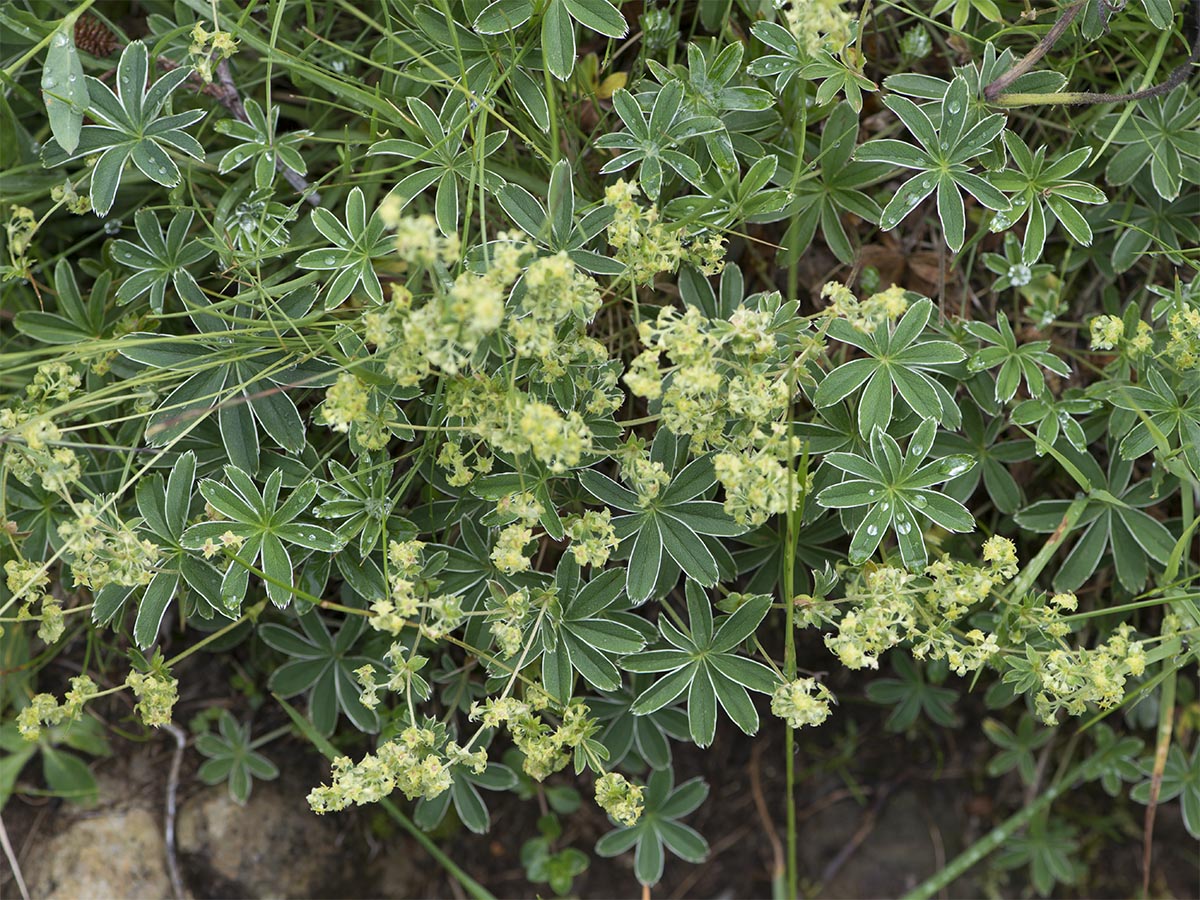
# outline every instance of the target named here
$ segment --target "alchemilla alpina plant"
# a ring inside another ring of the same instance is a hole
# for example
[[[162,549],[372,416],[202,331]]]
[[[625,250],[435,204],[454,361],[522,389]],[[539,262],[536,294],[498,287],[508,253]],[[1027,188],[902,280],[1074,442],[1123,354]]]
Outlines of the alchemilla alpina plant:
[[[0,782],[0,804],[34,778],[20,767],[67,728],[161,728],[179,720],[189,657],[239,681],[228,703],[194,720],[203,779],[245,803],[253,782],[280,774],[265,745],[292,730],[331,757],[331,775],[307,795],[315,814],[380,803],[412,829],[489,831],[493,811],[567,785],[595,799],[577,815],[610,822],[596,857],[630,854],[641,885],[658,885],[671,857],[702,863],[710,844],[686,819],[709,793],[691,763],[717,742],[764,741],[782,758],[780,895],[799,895],[796,750],[875,719],[869,700],[891,707],[881,727],[908,734],[974,728],[1001,748],[989,776],[1024,780],[1027,805],[914,891],[928,897],[1008,841],[987,872],[997,891],[1019,869],[1038,893],[1088,883],[1066,797],[1090,783],[1152,810],[1178,801],[1187,831],[1200,838],[1200,751],[1195,750],[1196,506],[1200,469],[1200,291],[1197,280],[1200,104],[1189,81],[1200,44],[1185,11],[1163,0],[1118,5],[1091,0],[1039,11],[1009,2],[890,3],[588,0],[242,4],[193,0],[130,6],[23,0],[0,10],[0,182],[6,249],[0,273],[0,734],[17,761]],[[564,843],[554,806],[522,853],[530,880],[568,894],[593,857]],[[234,696],[254,695],[290,724],[257,741]]]

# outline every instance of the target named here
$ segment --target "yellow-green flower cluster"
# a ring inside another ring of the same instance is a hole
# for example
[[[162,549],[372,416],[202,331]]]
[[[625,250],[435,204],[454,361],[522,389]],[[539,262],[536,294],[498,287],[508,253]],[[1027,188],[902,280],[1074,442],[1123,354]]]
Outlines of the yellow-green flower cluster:
[[[44,727],[51,727],[67,721],[75,721],[81,718],[83,707],[87,700],[99,692],[95,682],[89,677],[85,675],[70,678],[70,689],[66,695],[62,704],[58,704],[53,695],[45,693],[35,694],[28,705],[17,714],[17,730],[26,741],[34,741],[41,737]]]
[[[173,708],[178,699],[178,681],[163,671],[153,670],[148,673],[132,672],[127,676],[126,683],[133,691],[139,702],[134,706],[146,726],[158,727],[170,724]]]
[[[598,806],[622,826],[631,827],[640,819],[644,807],[643,800],[643,787],[630,783],[621,773],[609,772],[597,779],[595,786],[595,799]]]
[[[772,439],[771,424],[777,424],[787,410],[789,396],[788,371],[768,362],[780,347],[773,331],[773,314],[767,310],[739,309],[727,320],[706,318],[695,306],[682,311],[670,306],[662,308],[654,320],[639,323],[639,336],[645,349],[633,362],[624,379],[632,392],[647,399],[661,399],[662,423],[675,434],[692,436],[694,442],[719,448],[756,446]],[[731,422],[736,426],[726,433]]]
[[[139,538],[136,532],[112,514],[102,518],[91,501],[83,501],[76,506],[76,520],[61,523],[58,528],[59,535],[63,540],[63,554],[69,560],[75,584],[85,586],[95,592],[110,584],[133,586],[148,584],[153,577],[160,553],[159,547],[149,540]]]
[[[5,467],[23,484],[32,485],[34,477],[40,478],[44,489],[52,493],[66,494],[70,486],[81,478],[81,465],[74,451],[66,446],[52,446],[63,441],[63,433],[51,418],[53,405],[68,400],[81,383],[81,376],[63,362],[39,365],[31,384],[26,385],[26,399],[13,407],[0,408],[0,435],[16,438],[16,442],[6,442],[2,458]]]
[[[417,594],[417,579],[421,570],[421,553],[424,543],[419,541],[389,541],[387,557],[390,596],[376,598],[371,607],[372,614],[368,622],[375,630],[396,634],[409,624],[408,620],[418,615],[421,599]]]
[[[713,459],[715,474],[724,489],[724,510],[739,523],[756,527],[764,523],[772,515],[787,513],[790,505],[796,503],[801,495],[800,487],[795,481],[792,473],[775,448],[760,450],[718,453]]]
[[[1124,324],[1119,317],[1110,315],[1101,315],[1092,319],[1090,323],[1091,349],[1096,350],[1108,350],[1115,349],[1124,336]]]
[[[51,404],[66,402],[82,385],[82,375],[65,362],[47,362],[38,366],[32,382],[25,387],[28,402],[42,409]]]
[[[17,615],[18,620],[34,619],[33,604],[40,604],[38,637],[48,644],[58,640],[65,629],[64,615],[61,603],[46,591],[50,578],[45,565],[22,559],[5,562],[6,583],[14,598],[22,603]]]
[[[603,347],[583,334],[582,326],[593,319],[601,304],[601,295],[594,279],[578,271],[570,257],[564,251],[554,255],[535,259],[526,266],[516,310],[505,327],[516,353],[520,358],[537,360],[540,367],[539,380],[551,381],[565,374],[567,365],[575,361],[587,364],[599,363],[608,357]],[[561,334],[559,325],[571,321],[576,327]]]
[[[424,634],[433,639],[440,639],[461,625],[464,617],[461,598],[450,594],[432,595],[430,582],[422,577],[420,554],[424,544],[418,541],[390,541],[388,551],[390,596],[376,598],[371,605],[371,615],[367,622],[373,629],[396,635],[407,626],[418,624],[414,619],[421,615],[420,628]]]
[[[640,192],[636,182],[619,181],[607,188],[604,203],[614,209],[614,217],[607,229],[607,235],[616,259],[626,265],[630,279],[639,284],[650,284],[658,273],[676,271],[681,263],[690,262],[706,274],[716,274],[723,268],[725,252],[723,239],[715,234],[692,240],[679,228],[669,227],[660,220],[657,206],[642,207],[636,200]]]
[[[570,751],[594,735],[599,728],[598,723],[589,716],[589,710],[582,702],[573,701],[564,708],[558,728],[545,721],[539,713],[549,699],[541,690],[530,692],[524,702],[512,697],[488,698],[482,703],[473,703],[469,717],[474,721],[481,721],[484,728],[494,728],[504,725],[508,730],[516,746],[524,754],[523,769],[531,777],[539,782],[566,766],[570,758]]]
[[[842,0],[778,0],[775,5],[781,9],[784,21],[802,49],[810,56],[815,56],[824,48],[839,49],[850,42],[850,27],[854,20],[852,14],[843,8]]]
[[[402,386],[412,386],[434,371],[454,376],[464,369],[481,341],[500,328],[505,316],[505,300],[523,269],[520,263],[528,248],[520,243],[500,243],[487,272],[464,271],[447,286],[441,278],[430,278],[431,292],[420,305],[409,286],[393,284],[390,303],[364,313],[363,324],[365,338],[377,347],[388,374]],[[397,223],[397,247],[403,260],[425,267],[432,261],[443,261],[457,255],[457,241],[452,246],[439,237],[431,220],[424,232],[419,220],[401,219]]]
[[[1013,543],[998,535],[986,541],[983,549],[984,567],[943,556],[927,565],[923,578],[893,567],[870,568],[848,587],[844,601],[849,607],[836,625],[837,633],[825,636],[826,645],[848,668],[877,668],[879,654],[906,639],[911,642],[913,656],[921,659],[946,660],[957,675],[979,670],[999,653],[998,637],[973,628],[964,635],[956,630],[956,623],[977,607],[987,605],[996,589],[1016,575],[1018,560]]]
[[[1006,580],[1013,578],[1018,572],[1018,560],[1015,545],[1010,539],[996,535],[985,540],[982,549],[982,556],[984,561],[990,563],[992,569]]]
[[[319,786],[310,792],[307,799],[310,807],[319,814],[341,810],[351,805],[365,805],[385,798],[398,788],[410,800],[435,798],[450,788],[453,782],[452,767],[462,765],[476,774],[482,773],[487,765],[486,752],[481,750],[471,754],[451,741],[441,750],[438,732],[428,727],[408,726],[398,738],[381,744],[374,754],[369,754],[356,764],[347,757],[337,757],[332,763],[332,784]]]
[[[824,311],[826,315],[844,319],[861,331],[871,334],[882,325],[897,320],[908,307],[907,291],[894,285],[887,289],[869,296],[866,300],[860,301],[849,288],[839,282],[828,282],[822,287],[821,296],[829,302]]]
[[[1189,370],[1200,367],[1200,310],[1191,307],[1172,312],[1168,319],[1169,335],[1166,351],[1177,367],[1183,370]]]
[[[533,600],[528,589],[520,589],[501,595],[498,590],[493,592],[492,601],[488,618],[490,631],[501,654],[505,657],[515,657],[522,649],[523,627],[533,608]],[[538,592],[542,605],[552,597],[552,592]]]
[[[507,527],[501,530],[490,556],[491,560],[501,572],[512,576],[531,568],[531,561],[524,551],[532,539],[532,529],[519,523]]]
[[[214,65],[223,60],[230,58],[237,50],[237,43],[230,33],[219,30],[208,32],[198,21],[191,32],[192,42],[189,48],[189,59],[202,80],[207,84],[212,82]]]
[[[909,586],[915,577],[896,567],[881,567],[865,573],[863,588],[846,596],[854,605],[837,622],[837,634],[825,635],[825,645],[849,669],[878,668],[878,656],[897,644],[913,631],[917,621],[913,592]]]
[[[771,711],[775,716],[785,720],[790,728],[797,729],[806,726],[816,726],[822,724],[830,714],[830,704],[835,698],[825,685],[819,683],[813,678],[800,678],[788,683],[780,684],[772,694]]]
[[[327,389],[325,400],[320,409],[320,421],[340,433],[347,433],[352,425],[365,419],[368,414],[369,391],[361,380],[351,373],[343,372],[338,377],[335,383]]]
[[[592,434],[579,412],[571,411],[565,415],[546,402],[535,399],[519,389],[512,389],[500,378],[480,377],[473,379],[461,379],[453,383],[447,392],[446,407],[450,416],[463,422],[463,428],[497,450],[514,455],[530,455],[556,473],[561,473],[578,464],[584,454],[592,450]]]
[[[653,320],[640,323],[639,334],[645,349],[635,358],[624,380],[634,394],[661,401],[661,424],[677,435],[690,437],[693,454],[707,448],[719,451],[714,459],[717,477],[725,491],[725,510],[741,524],[759,525],[772,515],[786,512],[789,502],[798,501],[804,487],[794,482],[790,465],[802,451],[802,441],[790,433],[787,421],[793,387],[808,357],[820,349],[819,342],[806,335],[790,335],[786,344],[776,332],[775,319],[779,311],[779,295],[760,297],[758,308],[741,306],[727,319],[709,319],[693,306],[682,311],[666,306]],[[634,484],[628,463],[622,462],[627,483]],[[654,495],[638,491],[646,502]]]
[[[566,534],[571,540],[570,550],[578,564],[599,567],[603,566],[619,543],[611,522],[611,512],[607,509],[597,511],[593,510],[586,511],[580,516],[571,518],[566,525]]]
[[[1072,715],[1083,715],[1092,704],[1101,709],[1112,709],[1124,699],[1127,676],[1139,676],[1145,671],[1146,659],[1142,642],[1131,640],[1132,627],[1123,622],[1104,644],[1092,649],[1055,649],[1035,656],[1033,670],[1037,677],[1039,690],[1034,698],[1036,714],[1047,724],[1055,724],[1060,710]]]
[[[4,273],[5,280],[16,277],[24,277],[29,270],[30,264],[26,256],[34,235],[39,227],[39,223],[33,211],[29,207],[11,205],[9,220],[4,224],[10,263],[8,271]]]
[[[462,487],[473,481],[477,474],[486,474],[493,468],[494,458],[479,445],[471,449],[472,463],[468,464],[468,456],[456,442],[448,441],[441,445],[437,459],[438,466],[447,472],[447,481],[451,486]]]

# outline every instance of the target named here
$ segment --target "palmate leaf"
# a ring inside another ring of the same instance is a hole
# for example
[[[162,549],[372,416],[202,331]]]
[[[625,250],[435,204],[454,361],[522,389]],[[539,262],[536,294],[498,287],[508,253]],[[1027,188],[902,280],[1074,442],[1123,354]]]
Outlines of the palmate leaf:
[[[250,797],[254,780],[270,781],[278,777],[280,768],[254,748],[250,726],[239,724],[229,711],[223,709],[217,721],[217,732],[207,731],[196,739],[195,746],[198,752],[207,758],[196,773],[205,784],[216,785],[226,781],[230,798],[239,805],[244,806]]]
[[[947,341],[921,339],[933,311],[932,301],[923,298],[914,303],[896,324],[870,333],[860,330],[845,319],[833,319],[828,329],[829,335],[866,353],[868,357],[852,360],[832,370],[818,386],[812,401],[819,408],[830,407],[853,395],[858,396],[858,422],[860,435],[868,439],[876,428],[886,428],[892,419],[895,397],[920,416],[956,428],[962,419],[957,405],[949,391],[933,376],[962,362],[967,356],[960,347]]]
[[[714,550],[715,542],[709,543],[704,537],[735,536],[746,531],[726,514],[721,503],[697,499],[717,484],[711,457],[706,455],[694,460],[677,472],[668,486],[656,497],[643,504],[636,494],[596,470],[586,469],[579,472],[580,484],[600,502],[628,514],[613,518],[614,529],[629,547],[629,564],[626,574],[626,591],[631,601],[641,603],[654,595],[667,560],[671,560],[691,578],[705,586],[715,585],[721,568]],[[660,433],[669,436],[664,428]]]
[[[188,267],[197,265],[213,252],[197,239],[187,239],[194,216],[192,210],[182,210],[173,216],[165,235],[154,211],[142,209],[135,214],[135,227],[143,244],[137,245],[125,240],[115,241],[111,254],[116,261],[135,270],[134,274],[121,284],[117,292],[118,303],[125,305],[149,292],[150,309],[157,315],[163,312],[165,292],[169,283],[177,293],[192,308],[204,305],[204,296]]]
[[[1062,446],[1059,452],[1087,477],[1092,486],[1087,505],[1076,526],[1077,539],[1064,538],[1063,544],[1071,547],[1054,577],[1053,586],[1057,591],[1072,591],[1078,588],[1095,572],[1106,552],[1111,550],[1113,563],[1119,583],[1132,593],[1140,590],[1149,578],[1152,561],[1164,566],[1174,548],[1177,538],[1164,524],[1147,513],[1143,508],[1162,502],[1162,489],[1149,480],[1132,483],[1133,464],[1116,453],[1111,454],[1106,474],[1091,457]],[[1070,500],[1043,500],[1031,504],[1016,515],[1017,525],[1035,532],[1050,533],[1059,527]]]
[[[711,603],[700,585],[689,580],[686,587],[689,629],[686,633],[675,627],[666,615],[659,618],[660,633],[667,647],[624,658],[620,665],[625,671],[644,673],[667,673],[642,693],[631,709],[635,715],[651,714],[686,694],[689,729],[693,741],[701,747],[711,745],[715,732],[718,707],[723,709],[741,730],[748,734],[756,733],[760,719],[747,691],[771,693],[779,680],[773,671],[763,664],[737,654],[734,649],[753,634],[770,609],[771,601],[768,595],[753,595],[732,614],[714,623]]]
[[[274,105],[267,114],[253,98],[247,98],[244,103],[248,123],[233,118],[220,121],[215,128],[240,143],[222,155],[217,170],[223,175],[252,160],[256,188],[263,190],[270,188],[274,182],[278,166],[282,165],[301,175],[306,173],[306,164],[297,146],[312,134],[306,130],[296,131],[280,137],[278,130],[281,107]]]
[[[99,80],[87,75],[88,113],[98,124],[82,126],[77,143],[69,152],[56,138],[47,143],[42,153],[43,164],[49,168],[86,156],[99,156],[91,174],[90,197],[93,209],[98,216],[106,216],[113,205],[125,165],[131,161],[148,179],[166,187],[173,187],[180,183],[181,173],[170,152],[175,151],[199,160],[203,158],[204,150],[197,140],[182,130],[205,117],[205,110],[192,110],[172,115],[160,116],[170,96],[191,76],[191,68],[183,67],[169,71],[147,88],[149,65],[148,50],[142,41],[133,41],[124,48],[117,67],[117,93]]]
[[[358,730],[373,733],[380,729],[377,713],[361,704],[359,685],[353,671],[368,663],[382,668],[383,662],[364,655],[358,646],[367,626],[365,617],[354,615],[347,617],[334,636],[318,613],[312,610],[297,618],[300,631],[275,623],[261,625],[257,633],[265,643],[290,659],[273,672],[269,681],[269,688],[284,698],[307,691],[309,698],[309,716],[318,731],[327,736],[333,732],[340,714],[344,714]]]
[[[657,884],[663,873],[666,849],[686,861],[697,863],[704,861],[710,851],[707,842],[697,831],[677,821],[698,808],[708,795],[708,785],[700,778],[691,779],[675,789],[673,770],[667,768],[653,771],[648,778],[644,796],[644,809],[637,823],[630,827],[620,827],[602,836],[594,847],[599,856],[613,857],[635,848],[634,871],[640,883],[649,887]]]
[[[700,165],[690,156],[680,151],[679,145],[687,139],[712,133],[724,128],[717,117],[693,114],[683,106],[684,88],[679,81],[671,80],[654,94],[649,109],[644,109],[635,96],[623,88],[613,94],[613,107],[626,129],[603,134],[595,141],[595,146],[623,151],[600,168],[602,174],[618,173],[638,163],[638,182],[652,202],[659,199],[670,173],[663,170],[665,166],[693,185],[700,186],[702,171]]]
[[[933,419],[925,419],[910,438],[907,450],[902,452],[896,440],[877,427],[869,438],[870,456],[847,452],[834,452],[826,456],[826,464],[851,476],[820,491],[815,500],[820,506],[837,509],[863,509],[865,513],[851,540],[849,558],[853,564],[862,564],[877,550],[888,528],[894,531],[904,566],[914,570],[924,566],[928,558],[922,525],[926,520],[951,532],[968,532],[974,528],[974,518],[960,502],[931,488],[969,471],[976,463],[970,456],[952,456],[928,459],[937,430]]]
[[[968,366],[971,371],[981,371],[1000,366],[996,376],[995,399],[999,402],[1007,402],[1013,398],[1023,377],[1030,396],[1039,397],[1045,389],[1045,379],[1040,369],[1045,368],[1061,378],[1069,378],[1071,370],[1069,365],[1049,351],[1050,341],[1028,341],[1019,344],[1006,315],[1002,312],[998,314],[996,327],[980,322],[968,322],[963,326],[969,333],[987,346],[972,356]]]
[[[962,192],[967,192],[985,206],[998,211],[1008,210],[1010,202],[1003,192],[989,180],[990,175],[981,176],[970,172],[970,162],[985,153],[1005,129],[1005,118],[998,114],[976,117],[967,80],[960,74],[947,87],[940,106],[940,123],[936,127],[924,109],[905,97],[893,94],[884,101],[917,140],[917,146],[893,139],[872,140],[861,145],[855,152],[856,159],[866,162],[882,162],[917,171],[900,188],[881,213],[880,224],[885,231],[894,228],[924,200],[936,192],[937,208],[947,246],[957,253],[965,241],[966,215]]]
[[[193,552],[223,543],[222,536],[230,534],[242,543],[231,548],[233,554],[222,581],[221,597],[228,608],[240,603],[248,587],[249,566],[261,565],[267,595],[276,606],[283,608],[291,602],[295,573],[290,548],[332,553],[342,548],[342,539],[324,527],[295,521],[309,510],[318,488],[317,480],[311,479],[297,486],[285,501],[279,503],[283,472],[278,468],[268,476],[261,493],[248,473],[236,466],[228,465],[223,469],[227,483],[206,479],[199,484],[199,491],[222,519],[192,525],[182,534],[181,545]]]
[[[374,268],[374,260],[394,252],[394,243],[385,235],[385,227],[377,208],[368,219],[363,191],[356,187],[349,192],[346,203],[346,223],[342,223],[328,210],[321,208],[313,210],[311,217],[313,225],[333,246],[311,250],[301,255],[296,263],[297,267],[330,272],[325,298],[326,309],[332,309],[344,302],[359,284],[374,303],[383,303],[382,287]]]
[[[579,566],[571,553],[565,553],[559,563],[554,582],[558,604],[557,609],[548,614],[541,628],[543,684],[550,696],[564,704],[572,695],[575,672],[596,689],[612,691],[620,687],[621,680],[616,660],[625,655],[638,652],[645,644],[645,639],[636,628],[608,612],[622,597],[624,586],[622,573],[617,569],[604,570],[585,583],[581,583]]]

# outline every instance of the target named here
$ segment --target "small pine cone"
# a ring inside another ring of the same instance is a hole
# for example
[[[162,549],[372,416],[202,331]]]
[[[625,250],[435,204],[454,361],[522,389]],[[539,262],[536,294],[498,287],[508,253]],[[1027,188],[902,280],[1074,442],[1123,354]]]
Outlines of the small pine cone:
[[[81,18],[75,23],[74,37],[77,48],[97,57],[107,57],[113,53],[121,47],[121,42],[111,30],[96,17],[88,15]]]

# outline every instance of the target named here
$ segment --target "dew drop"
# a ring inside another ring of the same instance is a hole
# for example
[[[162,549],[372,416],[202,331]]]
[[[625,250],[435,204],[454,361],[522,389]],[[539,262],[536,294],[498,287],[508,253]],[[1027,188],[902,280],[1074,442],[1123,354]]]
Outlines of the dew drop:
[[[167,174],[168,169],[164,166],[159,166],[158,171],[160,175],[164,175]]]
[[[922,185],[922,190],[930,190],[933,185],[932,180],[927,178],[923,180]]]
[[[878,534],[878,528],[874,525],[868,525],[866,531],[867,534],[873,537]]]
[[[336,264],[336,258],[333,256],[327,256],[325,259],[325,264],[331,266]]]
[[[922,494],[918,494],[912,499],[912,503],[919,508],[924,508],[928,503],[926,496]]]
[[[109,235],[115,235],[119,233],[122,226],[122,221],[119,219],[110,219],[105,222],[104,227],[105,233]]]
[[[881,505],[881,509],[886,512],[890,509],[890,503],[885,501]]]
[[[868,492],[868,496],[873,498],[876,494],[878,492],[874,489],[869,489]]]
[[[55,79],[47,75],[43,80],[42,84],[44,88],[51,89],[55,87],[56,83]]]
[[[911,453],[919,456],[924,454],[924,448],[918,443],[914,443],[911,447]]]
[[[952,102],[948,104],[948,111],[952,114],[957,114],[960,110],[960,104],[956,102]]]
[[[947,141],[943,141],[940,143],[940,147],[943,151],[948,150],[949,145]]]
[[[842,142],[843,141],[839,140],[833,144],[834,149],[840,148]]]
[[[1008,271],[1008,277],[1011,285],[1015,287],[1020,287],[1028,285],[1032,280],[1032,273],[1031,268],[1023,264],[1019,264],[1010,267]]]
[[[61,34],[57,34],[54,39],[54,45],[58,47],[66,46],[67,40],[66,36]]]
[[[912,525],[906,520],[902,520],[898,522],[896,527],[898,532],[903,535],[906,535],[910,533],[912,529]]]

